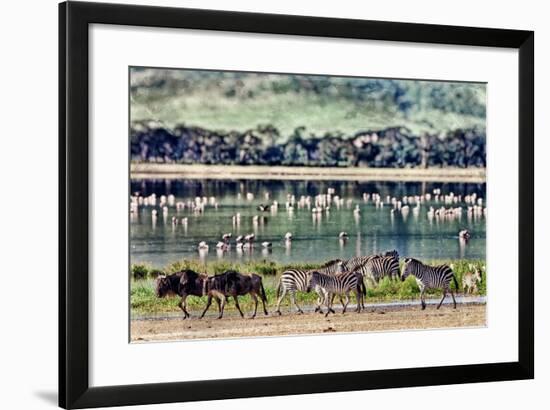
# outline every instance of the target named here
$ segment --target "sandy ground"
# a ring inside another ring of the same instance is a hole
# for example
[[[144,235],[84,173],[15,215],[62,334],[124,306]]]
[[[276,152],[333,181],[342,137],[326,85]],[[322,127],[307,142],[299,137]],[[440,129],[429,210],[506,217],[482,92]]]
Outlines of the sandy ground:
[[[340,314],[341,309],[337,309],[335,314],[328,317],[318,313],[307,313],[299,315],[283,310],[283,316],[273,315],[264,316],[262,312],[253,320],[232,315],[219,320],[212,316],[200,320],[195,316],[186,320],[179,318],[144,319],[131,321],[131,342],[196,339],[271,336],[327,333],[338,332],[358,332],[438,328],[467,327],[478,327],[486,325],[486,304],[470,304],[468,305],[458,305],[455,311],[450,305],[443,305],[439,311],[431,304],[423,311],[417,306],[398,307],[368,308],[362,313],[348,312],[344,315]]]
[[[203,165],[131,163],[131,178],[184,178],[249,179],[267,179],[290,180],[300,179],[313,180],[337,180],[346,179],[368,181],[372,180],[381,181],[429,181],[485,183],[485,169],[477,168],[462,169],[458,168],[430,168],[426,169],[416,168],[360,168],[356,167],[336,168],[314,167],[264,166],[252,165],[248,166],[228,165]]]

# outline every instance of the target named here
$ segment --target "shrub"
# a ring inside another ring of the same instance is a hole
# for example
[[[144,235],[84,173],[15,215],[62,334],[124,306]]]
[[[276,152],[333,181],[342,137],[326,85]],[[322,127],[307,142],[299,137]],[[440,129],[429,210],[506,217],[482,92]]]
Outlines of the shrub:
[[[133,278],[137,280],[146,278],[149,271],[148,267],[144,264],[135,264],[131,266],[131,273]]]
[[[198,262],[192,261],[185,259],[173,262],[167,265],[164,270],[166,274],[170,274],[189,269],[189,270],[193,270],[199,272],[204,272],[204,266]]]
[[[275,262],[271,261],[265,261],[265,260],[260,262],[254,263],[250,263],[248,268],[250,272],[259,274],[260,275],[276,275],[277,273],[277,265]]]
[[[416,297],[420,292],[416,281],[414,277],[408,277],[405,281],[401,282],[401,286],[400,287],[398,293],[399,298],[407,299]]]
[[[159,269],[154,268],[150,270],[149,269],[148,276],[151,278],[156,279],[158,276],[166,274],[165,273],[165,272]]]

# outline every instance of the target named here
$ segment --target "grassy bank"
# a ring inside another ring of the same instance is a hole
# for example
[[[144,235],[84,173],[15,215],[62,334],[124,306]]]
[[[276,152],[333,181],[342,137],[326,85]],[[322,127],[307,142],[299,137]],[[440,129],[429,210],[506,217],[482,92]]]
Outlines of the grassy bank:
[[[161,269],[145,265],[132,265],[132,274],[130,286],[130,294],[131,314],[136,315],[141,315],[178,312],[179,298],[157,298],[155,294],[155,277],[161,273],[169,274],[184,269],[190,269],[200,272],[204,272],[204,265],[196,261],[182,260],[170,264]],[[244,273],[256,273],[262,275],[268,300],[268,311],[276,304],[276,291],[279,275],[290,266],[267,261],[258,261],[242,263],[215,262],[208,265],[206,272],[211,275],[217,273],[221,273],[229,269],[234,269]],[[375,287],[367,287],[367,302],[373,303],[383,301],[416,299],[419,295],[419,290],[414,278],[410,277],[405,281],[393,281],[386,277]],[[470,265],[478,266],[482,271],[482,282],[479,288],[479,295],[486,295],[486,277],[485,262],[480,260],[429,260],[424,262],[435,265],[440,264],[451,264],[457,277],[461,293],[462,279],[463,275],[472,270]],[[309,305],[316,303],[317,296],[314,292],[308,293],[298,292],[297,297],[298,304]],[[188,297],[188,307],[196,312],[205,307],[206,297]],[[250,296],[245,296],[238,299],[244,309],[248,310],[253,306]],[[307,263],[293,264],[293,268],[310,269],[318,268],[319,264]],[[288,307],[290,302],[287,296],[281,306]],[[428,295],[441,295],[441,291],[430,291]],[[234,309],[233,301],[229,303],[228,309]]]

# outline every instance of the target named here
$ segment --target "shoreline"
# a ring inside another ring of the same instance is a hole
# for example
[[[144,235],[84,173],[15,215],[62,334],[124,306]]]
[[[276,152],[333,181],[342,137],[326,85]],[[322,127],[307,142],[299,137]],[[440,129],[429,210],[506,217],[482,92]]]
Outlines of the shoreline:
[[[252,165],[248,166],[238,165],[208,165],[130,163],[130,179],[178,179],[182,178],[193,179],[254,179],[259,180],[263,179],[284,180],[346,180],[369,181],[432,182],[453,182],[486,183],[486,170],[482,168],[429,168],[425,169],[417,168],[366,168],[310,167],[266,166]]]

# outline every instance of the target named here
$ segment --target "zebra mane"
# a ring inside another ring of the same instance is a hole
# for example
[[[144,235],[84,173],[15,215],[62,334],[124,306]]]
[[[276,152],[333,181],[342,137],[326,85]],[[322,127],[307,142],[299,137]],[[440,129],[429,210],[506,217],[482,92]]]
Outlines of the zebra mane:
[[[378,256],[387,257],[393,257],[399,259],[399,255],[398,251],[394,249],[395,250],[386,251],[379,254],[378,255]]]
[[[335,260],[330,260],[325,263],[322,266],[321,264],[321,268],[326,268],[333,265],[344,261],[341,259],[333,259]]]
[[[405,258],[405,263],[407,263],[411,262],[424,265],[420,260],[413,258]]]

